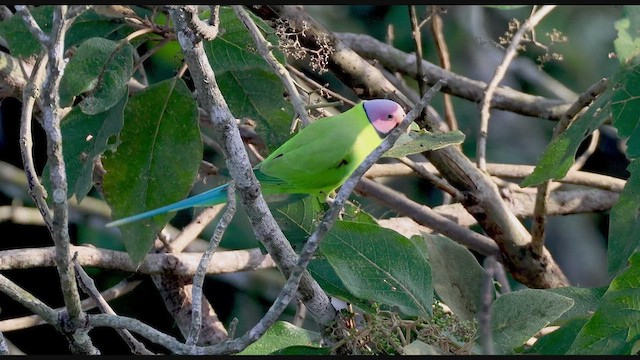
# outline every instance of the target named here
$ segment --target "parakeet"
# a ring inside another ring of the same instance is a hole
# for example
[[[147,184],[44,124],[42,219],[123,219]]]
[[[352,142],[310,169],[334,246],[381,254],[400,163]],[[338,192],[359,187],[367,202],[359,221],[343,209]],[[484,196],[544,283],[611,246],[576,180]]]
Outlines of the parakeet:
[[[256,176],[260,183],[263,194],[310,194],[323,199],[342,184],[358,166],[404,118],[406,114],[402,107],[394,101],[386,99],[376,99],[361,102],[341,114],[320,119],[308,125],[274,151],[253,169]],[[162,207],[108,223],[107,227],[118,226],[168,212],[194,207],[210,206],[226,202],[227,183],[210,190]]]

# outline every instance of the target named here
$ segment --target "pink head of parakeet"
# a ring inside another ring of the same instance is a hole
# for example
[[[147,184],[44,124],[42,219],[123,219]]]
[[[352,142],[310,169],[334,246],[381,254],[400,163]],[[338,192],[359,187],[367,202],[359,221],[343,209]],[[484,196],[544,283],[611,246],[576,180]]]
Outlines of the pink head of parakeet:
[[[394,101],[386,99],[375,99],[364,102],[363,106],[366,114],[370,122],[374,127],[380,136],[384,137],[396,127],[397,127],[404,118],[406,114],[402,107]]]

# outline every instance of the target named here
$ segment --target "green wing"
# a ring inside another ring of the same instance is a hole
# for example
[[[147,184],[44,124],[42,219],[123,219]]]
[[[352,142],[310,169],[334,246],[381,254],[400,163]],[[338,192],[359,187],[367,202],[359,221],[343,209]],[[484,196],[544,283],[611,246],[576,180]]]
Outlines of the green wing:
[[[255,172],[262,185],[263,190],[267,193],[301,193],[316,194],[322,192],[327,193],[340,186],[353,171],[364,159],[381,141],[379,137],[368,120],[361,103],[339,115],[321,119],[309,125],[275,151],[260,164],[256,167]]]

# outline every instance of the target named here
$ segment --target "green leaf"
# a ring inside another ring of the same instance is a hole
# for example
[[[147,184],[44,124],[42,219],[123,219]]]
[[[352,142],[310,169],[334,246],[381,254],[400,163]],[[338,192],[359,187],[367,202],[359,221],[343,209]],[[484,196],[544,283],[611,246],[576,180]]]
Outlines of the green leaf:
[[[481,287],[484,271],[482,267],[468,249],[444,236],[423,233],[424,243],[428,251],[429,262],[432,272],[434,289],[443,302],[458,316],[463,320],[472,321],[476,316],[481,295]]]
[[[349,303],[368,313],[373,313],[376,311],[372,306],[372,302],[360,298],[352,294],[337,274],[336,272],[329,262],[324,257],[320,257],[311,260],[307,267],[307,269],[323,290],[332,296]]]
[[[618,35],[616,39],[613,42],[617,57],[619,59],[620,63],[624,65],[632,63],[638,63],[638,55],[640,55],[640,37],[638,37],[640,26],[640,8],[636,6],[623,6],[622,11],[623,17],[616,21],[614,25]]]
[[[0,34],[7,42],[12,56],[23,58],[27,58],[33,55],[38,54],[43,50],[42,46],[38,40],[33,36],[26,26],[21,15],[17,14],[7,20],[0,22]],[[52,18],[54,6],[50,5],[44,5],[36,7],[29,7],[30,12],[42,30],[46,33],[50,33],[53,23]]]
[[[596,309],[600,302],[602,297],[606,291],[608,287],[588,288],[584,288],[569,286],[565,287],[548,289],[550,292],[570,298],[574,301],[574,306],[563,314],[553,322],[553,325],[560,325],[567,321],[577,317],[591,316]]]
[[[640,338],[640,251],[636,251],[629,259],[629,263],[625,270],[615,277],[604,295],[598,307],[591,317],[580,331],[566,354],[601,355],[630,355],[635,344]]]
[[[266,355],[293,346],[315,346],[319,347],[319,343],[321,339],[319,334],[296,326],[288,322],[282,321],[276,321],[266,332],[262,337],[255,342],[251,344],[237,355]]]
[[[526,354],[555,355],[563,355],[567,352],[580,330],[588,320],[589,316],[585,316],[581,317],[576,317],[569,320],[558,329],[540,338],[531,348],[526,351]]]
[[[96,114],[104,111],[115,105],[127,88],[127,84],[133,73],[133,47],[126,41],[117,42],[97,37],[86,40],[80,45],[67,65],[60,84],[61,104],[66,107],[73,102],[73,98],[84,93],[84,98],[79,104],[84,113],[91,114]]]
[[[271,201],[268,203],[276,221],[295,251],[299,253],[313,230],[315,223],[319,218],[319,214],[321,209],[316,197],[310,196],[299,196],[293,195],[281,201]]]
[[[125,88],[125,93],[117,104],[107,111],[93,115],[84,114],[79,107],[75,107],[61,120],[61,129],[63,141],[63,154],[65,161],[69,197],[75,194],[77,201],[81,202],[93,186],[93,177],[94,161],[107,150],[115,150],[118,144],[117,137],[123,126],[124,120],[124,109],[128,99],[128,92]],[[47,165],[43,172],[46,187],[50,190],[49,173],[49,166]]]
[[[508,293],[497,298],[491,306],[491,317],[492,331],[495,353],[499,355],[512,353],[512,349],[522,346],[530,338],[573,306],[574,300],[546,290],[532,289],[525,289]]]
[[[257,51],[252,38],[245,26],[239,21],[232,10],[223,6],[220,10],[220,26],[224,29],[215,40],[204,43],[205,51],[213,69],[216,75],[216,80],[232,113],[239,118],[251,118],[257,122],[256,131],[265,142],[268,151],[272,151],[289,138],[290,128],[294,113],[292,106],[283,97],[285,90],[279,78],[273,72],[268,64]],[[270,33],[274,32],[262,20],[252,15],[255,22],[264,32]],[[281,63],[285,63],[284,56],[274,49],[274,53]],[[272,44],[277,44],[276,36],[272,34],[266,37]]]
[[[75,19],[65,38],[65,48],[72,46],[77,45],[88,39],[96,37],[114,39],[121,39],[134,30],[123,22],[115,22],[108,18],[97,14],[92,10],[85,12]]]
[[[114,22],[109,19],[102,17],[91,11],[87,11],[75,19],[68,31],[65,37],[65,49],[79,44],[85,40],[92,37],[105,37],[121,35],[119,32],[124,29],[127,33],[131,31],[125,24]],[[7,41],[11,54],[16,57],[25,58],[38,54],[42,51],[42,46],[26,27],[22,18],[18,13],[5,21],[0,22],[0,35]],[[45,33],[50,33],[52,26],[52,18],[54,6],[50,5],[43,5],[35,7],[30,7],[30,11],[36,21]]]
[[[520,185],[522,187],[532,186],[540,184],[547,180],[563,178],[575,160],[575,155],[581,143],[596,129],[607,119],[610,113],[609,103],[611,98],[611,86],[604,93],[599,96],[582,117],[574,121],[567,129],[554,139],[550,143],[546,148],[533,172],[522,181]]]
[[[459,130],[442,133],[434,133],[423,130],[419,132],[412,132],[403,135],[398,139],[393,147],[383,154],[383,157],[389,157],[398,158],[426,151],[439,149],[451,145],[459,144],[463,142],[466,136]]]
[[[635,159],[630,162],[627,169],[631,174],[617,202],[612,208],[610,212],[610,219],[608,251],[608,273],[611,278],[624,269],[627,265],[628,258],[639,248],[640,242],[640,221],[637,216],[640,212],[640,159]]]
[[[332,347],[315,347],[296,345],[298,346],[292,346],[277,350],[268,355],[331,355]]]
[[[198,124],[198,107],[185,83],[180,79],[173,78],[152,85],[131,97],[125,109],[125,122],[120,135],[121,142],[116,152],[104,158],[103,163],[106,173],[103,180],[103,191],[106,199],[112,209],[112,218],[120,218],[156,208],[185,198],[191,187],[199,167],[202,156],[202,145]],[[161,229],[170,218],[172,214],[162,214],[147,220],[121,226],[124,243],[133,262],[138,265],[152,246],[157,231]]]
[[[433,289],[431,279],[431,270],[429,264],[416,246],[408,239],[394,231],[370,224],[338,221],[320,244],[320,253],[326,258],[349,291],[357,297],[390,306],[397,306],[404,314],[412,316],[430,316],[433,299]]]

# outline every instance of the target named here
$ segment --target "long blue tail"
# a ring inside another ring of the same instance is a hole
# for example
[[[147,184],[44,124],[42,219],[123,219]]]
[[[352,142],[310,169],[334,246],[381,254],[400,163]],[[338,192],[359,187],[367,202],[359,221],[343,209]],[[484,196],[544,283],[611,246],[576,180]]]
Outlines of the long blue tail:
[[[114,227],[118,226],[172,211],[176,211],[192,207],[210,206],[223,203],[226,201],[228,184],[225,184],[218,187],[171,204],[145,212],[120,219],[106,224],[105,227]]]

